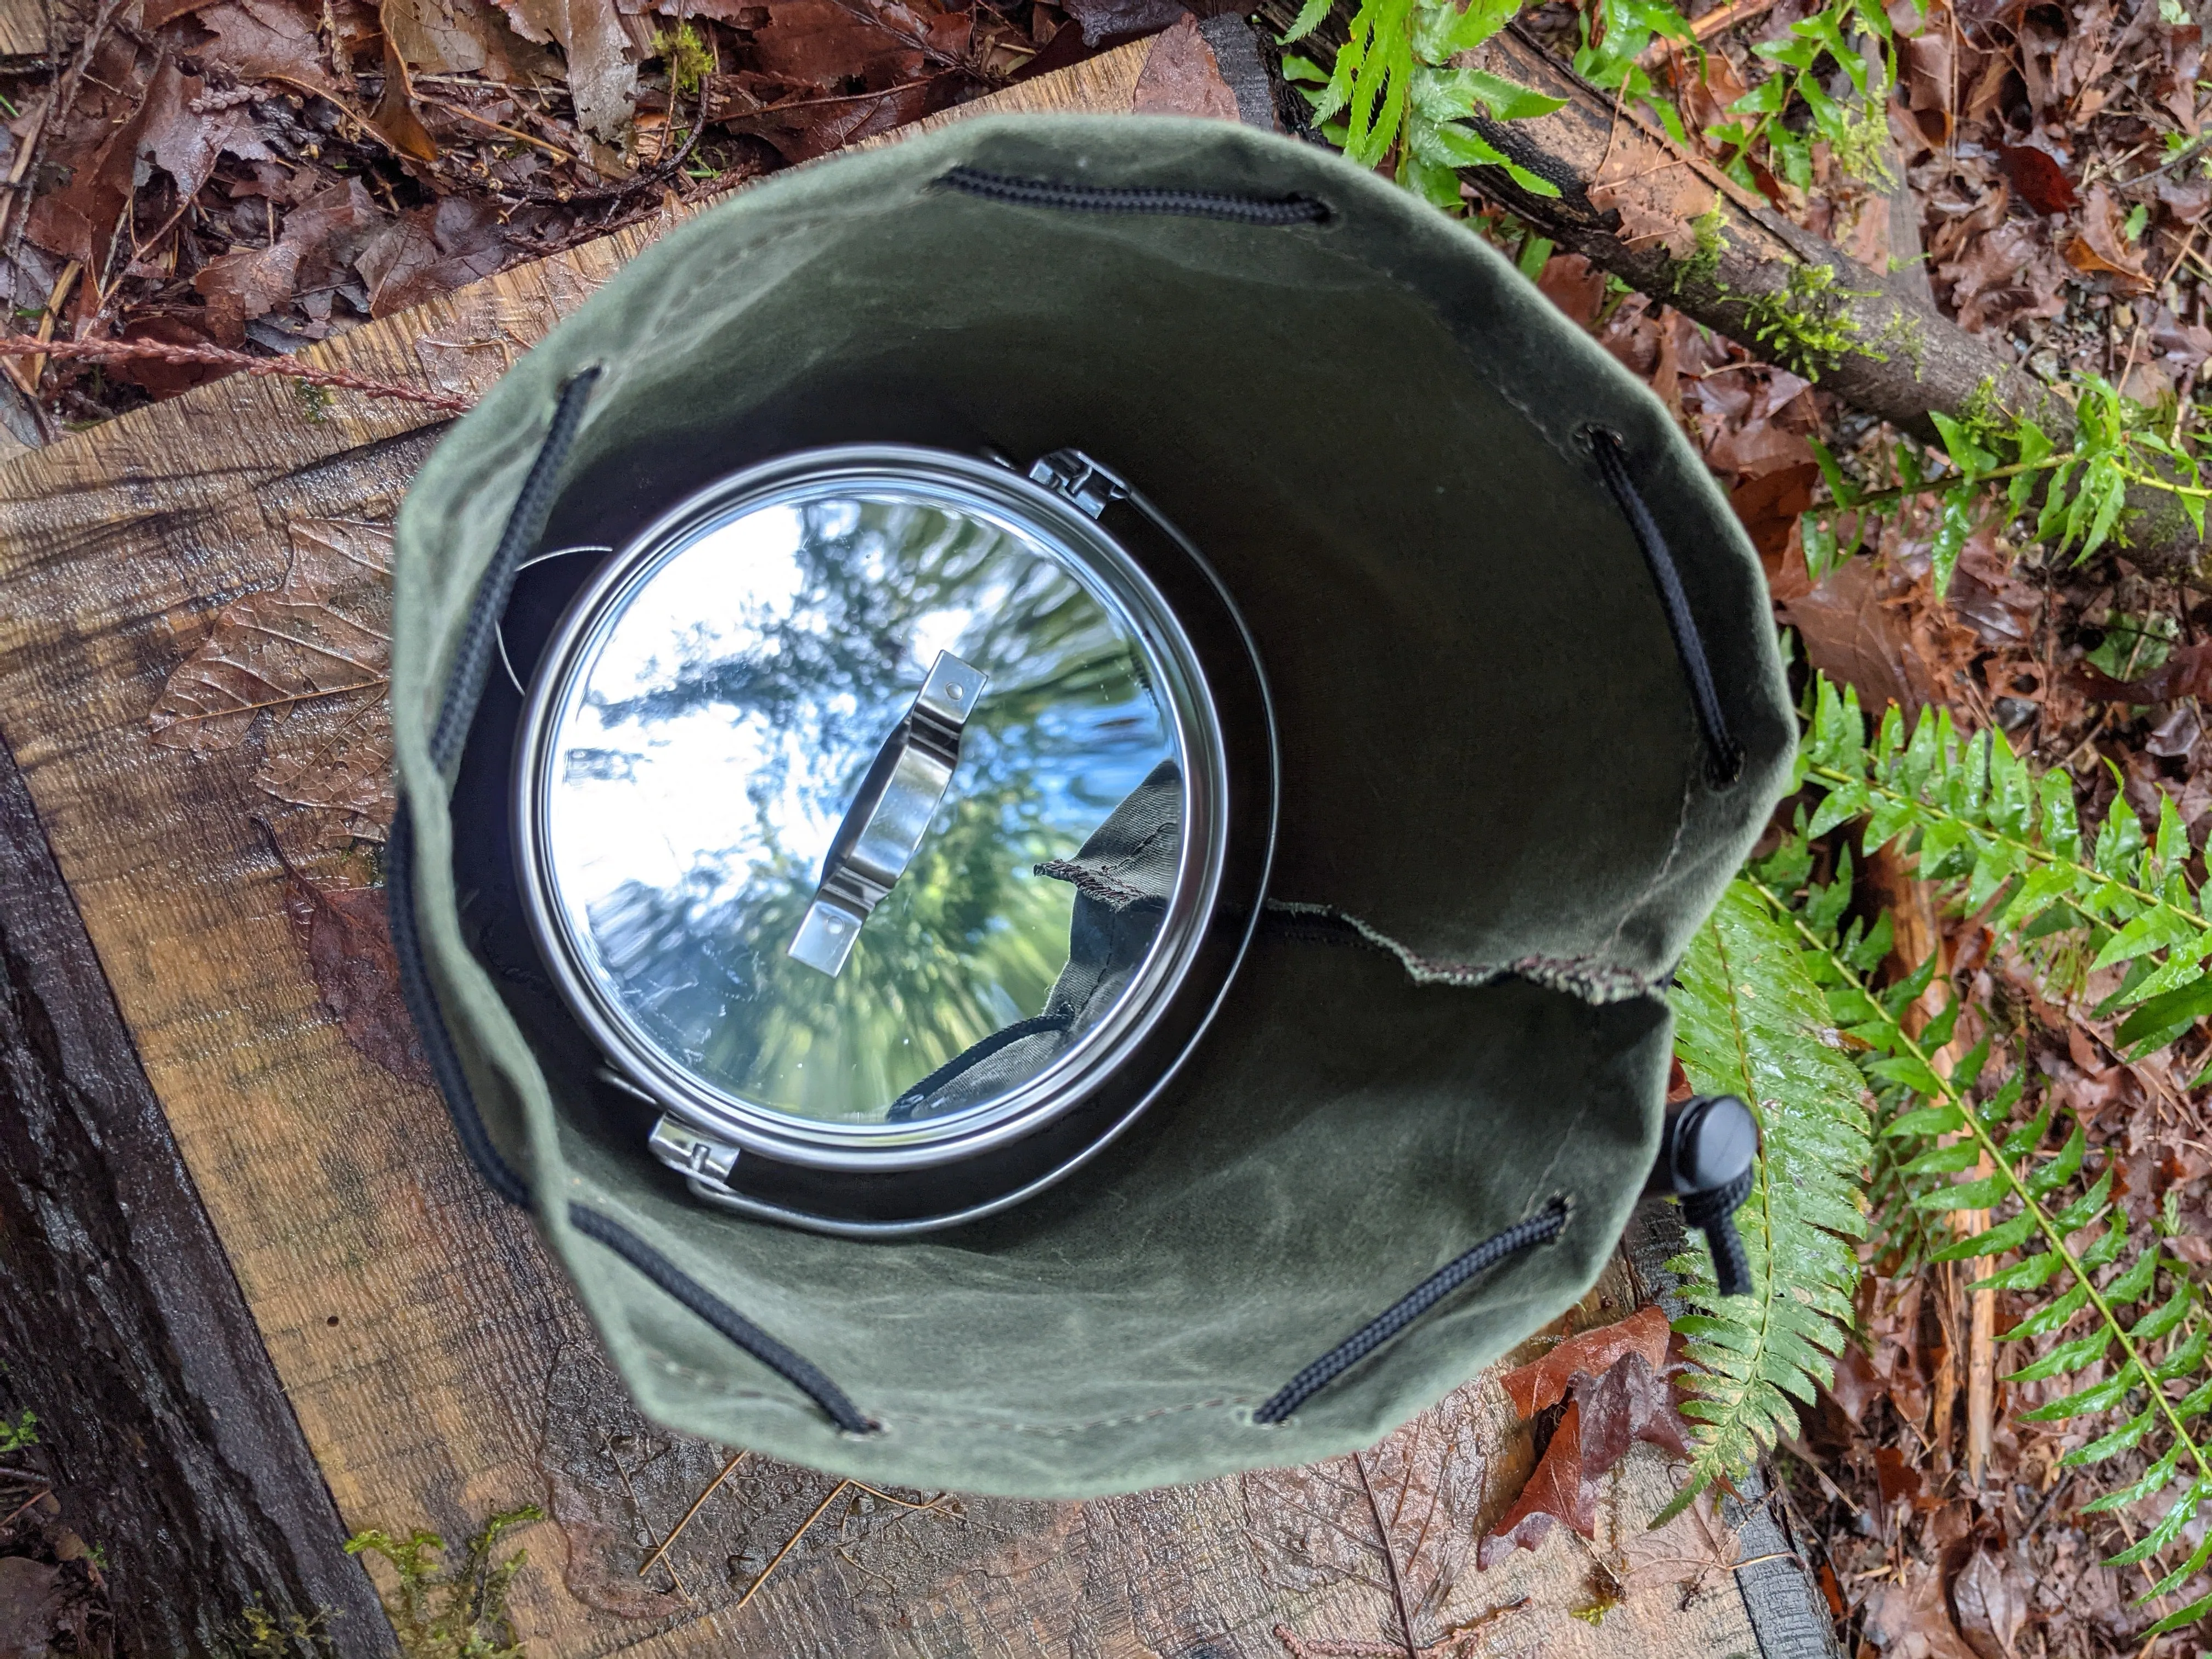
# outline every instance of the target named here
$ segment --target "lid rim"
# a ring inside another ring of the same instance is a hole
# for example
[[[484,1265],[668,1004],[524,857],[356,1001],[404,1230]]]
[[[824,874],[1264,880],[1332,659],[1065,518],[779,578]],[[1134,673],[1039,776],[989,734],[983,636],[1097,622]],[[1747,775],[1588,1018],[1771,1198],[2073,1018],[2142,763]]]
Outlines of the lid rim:
[[[1229,844],[1230,775],[1214,691],[1182,623],[1143,568],[1109,532],[1058,495],[1000,464],[916,446],[867,444],[801,451],[744,470],[685,499],[644,528],[581,588],[546,644],[523,708],[512,797],[518,876],[530,928],[565,1002],[612,1066],[683,1123],[760,1156],[826,1172],[887,1173],[958,1162],[1022,1139],[1068,1111],[1142,1045],[1198,961],[1221,891]],[[1165,917],[1141,963],[1105,1013],[1062,1054],[992,1100],[940,1117],[900,1124],[816,1120],[739,1097],[682,1066],[599,981],[574,933],[544,830],[562,709],[610,619],[707,524],[731,521],[790,495],[872,485],[934,495],[1070,562],[1109,592],[1156,673],[1182,773],[1181,846]]]

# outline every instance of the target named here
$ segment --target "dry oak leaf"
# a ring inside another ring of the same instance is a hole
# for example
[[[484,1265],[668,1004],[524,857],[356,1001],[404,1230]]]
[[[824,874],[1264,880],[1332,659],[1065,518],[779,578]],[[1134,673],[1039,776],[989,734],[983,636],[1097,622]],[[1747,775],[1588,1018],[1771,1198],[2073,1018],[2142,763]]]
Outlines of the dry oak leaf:
[[[292,556],[279,586],[246,593],[222,609],[207,641],[172,673],[148,722],[155,744],[206,754],[235,749],[261,724],[263,761],[254,781],[264,793],[287,804],[319,810],[325,841],[340,843],[356,836],[380,840],[392,813],[392,739],[384,697],[388,677],[392,538],[389,526],[352,520],[295,520],[289,527]]]
[[[2134,293],[2148,292],[2154,284],[2143,267],[2142,251],[2129,245],[2124,234],[2118,207],[2101,184],[2091,186],[2082,209],[2081,232],[2065,249],[2066,260],[2085,273],[2111,276],[2115,290]]]
[[[1187,14],[1156,38],[1150,47],[1134,88],[1133,109],[1136,112],[1239,120],[1235,93],[1222,76],[1215,53],[1200,31],[1196,19]]]

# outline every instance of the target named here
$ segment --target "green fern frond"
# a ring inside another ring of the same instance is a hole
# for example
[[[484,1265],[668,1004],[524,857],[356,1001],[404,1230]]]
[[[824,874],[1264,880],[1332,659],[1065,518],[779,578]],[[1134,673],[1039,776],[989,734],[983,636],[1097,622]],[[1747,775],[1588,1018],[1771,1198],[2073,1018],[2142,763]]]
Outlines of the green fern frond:
[[[2212,1407],[2212,1331],[2201,1291],[2154,1234],[2133,1238],[2109,1158],[2095,1169],[2085,1124],[2062,1120],[2048,1101],[2028,1111],[2026,1071],[1988,1080],[1993,1044],[1986,1036],[1947,1074],[1936,1058],[1957,1026],[1959,1002],[1913,1034],[1905,1015],[1929,984],[1933,963],[1905,983],[1877,989],[1869,979],[1881,955],[1838,924],[1850,898],[1848,848],[1831,887],[1813,884],[1805,837],[1864,815],[1866,846],[1911,836],[1923,875],[1968,909],[1980,911],[2000,940],[2045,948],[2070,937],[2075,981],[2099,968],[2134,963],[2107,1008],[2136,1005],[2130,1021],[2169,1041],[2164,1014],[2142,1015],[2165,995],[2203,1000],[2208,926],[2185,872],[2190,845],[2170,800],[2150,841],[2124,805],[2090,837],[2077,823],[2071,782],[2063,773],[2033,779],[1999,737],[1961,740],[1944,714],[1923,719],[1908,743],[1893,708],[1869,750],[1855,699],[1820,681],[1800,770],[1829,793],[1809,823],[1760,868],[1875,1094],[1881,1128],[1876,1182],[1909,1194],[1908,1225],[1935,1224],[1965,1211],[1988,1212],[1990,1224],[1978,1233],[1937,1227],[1929,1260],[2003,1261],[1972,1290],[2018,1291],[2033,1304],[2002,1339],[2027,1355],[2008,1381],[2059,1385],[2057,1396],[2018,1416],[2038,1424],[2105,1419],[2061,1464],[2089,1467],[2149,1447],[2160,1449],[2143,1475],[2083,1506],[2094,1514],[2171,1496],[2158,1522],[2108,1563],[2139,1566],[2163,1557],[2212,1497],[2212,1448],[2200,1421]],[[2210,1542],[2189,1551],[2137,1600],[2144,1604],[2179,1590],[2212,1562]],[[2212,1614],[2212,1595],[2164,1616],[2141,1637],[2177,1629]]]
[[[1677,1322],[1694,1369],[1686,1374],[1684,1415],[1693,1422],[1693,1453],[1687,1484],[1659,1519],[1670,1518],[1713,1481],[1735,1481],[1776,1438],[1797,1433],[1796,1401],[1809,1404],[1828,1379],[1850,1325],[1859,1266],[1850,1240],[1863,1232],[1862,1174],[1869,1154],[1863,1081],[1842,1052],[1792,933],[1754,884],[1737,879],[1694,939],[1675,980],[1676,1052],[1693,1087],[1702,1093],[1735,1093],[1750,1104],[1759,1120],[1763,1150],[1753,1190],[1736,1216],[1752,1273],[1748,1297],[1721,1297],[1700,1255],[1670,1264],[1690,1277],[1684,1299],[1696,1310]]]
[[[1552,112],[1566,102],[1483,71],[1451,66],[1455,56],[1479,46],[1513,20],[1522,0],[1361,0],[1322,89],[1310,95],[1316,125],[1343,118],[1342,149],[1349,160],[1376,167],[1395,154],[1397,179],[1438,207],[1456,211],[1461,202],[1458,169],[1472,167],[1498,167],[1529,193],[1555,198],[1559,186],[1515,162],[1468,123],[1474,121],[1510,121]],[[1310,34],[1328,14],[1330,0],[1309,0],[1280,43],[1289,46]]]
[[[2093,833],[2078,822],[2071,781],[2062,770],[2035,779],[1999,732],[1959,733],[1948,710],[1925,711],[1908,738],[1899,710],[1890,707],[1869,745],[1855,690],[1840,691],[1823,677],[1815,681],[1810,730],[1799,753],[1799,781],[1826,792],[1806,830],[1813,837],[1863,816],[1868,850],[1902,839],[1917,855],[1920,877],[1955,889],[1968,910],[1984,908],[1996,932],[2039,946],[2043,965],[2078,994],[2096,969],[2125,963],[2124,982],[2098,1010],[2100,1017],[2129,1010],[2118,1036],[2138,1057],[2172,1042],[2212,1010],[2212,979],[2203,965],[2212,951],[2212,925],[2185,873],[2191,848],[2172,800],[2163,797],[2157,835],[2147,842],[2132,811],[2118,803]]]

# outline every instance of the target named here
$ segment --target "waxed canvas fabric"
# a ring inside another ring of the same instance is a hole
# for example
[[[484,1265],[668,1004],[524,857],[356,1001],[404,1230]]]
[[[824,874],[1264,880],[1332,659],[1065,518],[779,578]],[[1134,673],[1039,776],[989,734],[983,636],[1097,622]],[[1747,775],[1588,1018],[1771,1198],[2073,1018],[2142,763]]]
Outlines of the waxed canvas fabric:
[[[1666,978],[1785,785],[1794,732],[1758,561],[1712,482],[1656,400],[1474,234],[1320,149],[1224,124],[1164,118],[989,118],[772,179],[668,234],[523,359],[431,457],[400,515],[392,697],[401,778],[416,836],[416,905],[431,977],[492,1138],[530,1181],[539,1219],[643,1409],[672,1428],[867,1480],[1041,1496],[1085,1496],[1313,1459],[1369,1443],[1576,1300],[1611,1251],[1654,1158],[1668,1054]],[[1137,1127],[1044,1195],[981,1224],[901,1242],[857,1242],[755,1222],[701,1206],[647,1154],[636,1113],[611,1107],[570,1028],[473,921],[497,799],[437,772],[428,741],[471,602],[565,382],[600,368],[544,541],[617,544],[691,489],[766,457],[820,443],[892,439],[1028,457],[1073,444],[1133,479],[1206,552],[1251,626],[1278,709],[1283,781],[1270,919],[1209,1032]],[[1565,1195],[1565,1231],[1459,1292],[1277,1425],[1251,1415],[1299,1369],[1471,1245]],[[1651,575],[1579,432],[1609,426],[1675,560],[1746,769],[1717,787]],[[573,1204],[609,1216],[839,1383],[879,1431],[854,1436],[570,1220]],[[1287,225],[1012,205],[945,187],[956,166],[1021,179],[1323,200],[1327,222]],[[1301,931],[1315,911],[1353,925]]]

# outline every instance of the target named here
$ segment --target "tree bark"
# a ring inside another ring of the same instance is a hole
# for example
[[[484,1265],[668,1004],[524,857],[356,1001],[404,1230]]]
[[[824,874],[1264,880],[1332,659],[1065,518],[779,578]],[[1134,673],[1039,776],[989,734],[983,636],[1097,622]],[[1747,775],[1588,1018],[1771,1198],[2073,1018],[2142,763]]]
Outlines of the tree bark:
[[[14,1455],[48,1476],[70,1527],[107,1553],[106,1572],[119,1655],[202,1655],[224,1651],[252,1601],[278,1620],[315,1620],[346,1659],[389,1653],[393,1636],[362,1567],[342,1553],[339,1521],[181,1160],[7,747],[0,744],[0,1407],[37,1414],[38,1445]]]
[[[1479,67],[1567,101],[1553,114],[1506,123],[1474,122],[1497,149],[1559,190],[1556,198],[1526,191],[1499,167],[1468,168],[1462,175],[1475,190],[1528,222],[1552,241],[1760,355],[1817,381],[1847,402],[1929,444],[1939,441],[1930,414],[2025,416],[2039,424],[2060,452],[2075,443],[2075,409],[2064,396],[2021,369],[1996,341],[1970,334],[1936,311],[1905,276],[1869,270],[1679,146],[1636,108],[1594,88],[1515,24],[1474,53]],[[2122,549],[2144,568],[2172,572],[2195,568],[2203,547],[2178,499],[2168,491],[2133,488],[2119,527]],[[1321,28],[1317,58],[1328,62],[1346,32],[1342,4]],[[1260,15],[1281,31],[1297,13],[1296,0],[1261,0]],[[1717,210],[1718,216],[1694,228],[1690,222]]]

